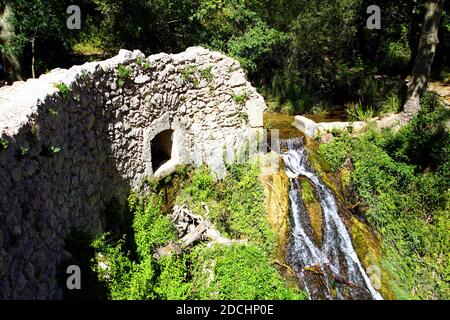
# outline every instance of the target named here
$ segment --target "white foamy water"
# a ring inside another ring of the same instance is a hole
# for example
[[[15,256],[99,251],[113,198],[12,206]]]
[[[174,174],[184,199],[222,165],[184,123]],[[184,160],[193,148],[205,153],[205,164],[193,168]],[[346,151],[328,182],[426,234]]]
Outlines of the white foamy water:
[[[335,199],[332,193],[308,165],[306,152],[301,139],[284,140],[287,150],[282,156],[286,169],[286,173],[290,180],[290,190],[289,194],[293,226],[291,241],[289,248],[289,262],[297,273],[302,282],[303,287],[307,290],[311,298],[318,296],[327,299],[343,299],[349,296],[356,299],[362,295],[355,293],[355,286],[369,298],[379,300],[384,299],[373,287],[362,265],[353,246],[350,236],[343,221],[339,215]],[[301,198],[301,189],[299,177],[307,178],[315,188],[323,214],[322,243],[316,244],[312,235],[309,218]],[[317,284],[317,277],[313,280],[305,274],[305,270],[309,267],[319,268],[320,272],[321,282]],[[342,284],[332,286],[336,278],[354,286],[350,287]],[[345,296],[343,291],[348,292]]]

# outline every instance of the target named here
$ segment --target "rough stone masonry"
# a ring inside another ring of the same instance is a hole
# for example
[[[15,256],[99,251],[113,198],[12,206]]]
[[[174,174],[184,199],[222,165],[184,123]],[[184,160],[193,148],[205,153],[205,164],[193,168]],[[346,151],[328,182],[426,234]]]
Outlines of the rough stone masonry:
[[[101,232],[105,225],[108,203],[114,199],[124,199],[131,190],[139,188],[144,179],[156,179],[170,173],[177,165],[206,163],[220,175],[224,173],[224,158],[230,159],[250,141],[256,141],[261,134],[264,100],[246,80],[238,62],[221,54],[195,46],[179,54],[159,54],[146,57],[141,52],[121,50],[118,56],[101,62],[88,63],[65,70],[57,69],[36,79],[20,82],[0,89],[0,299],[63,299],[62,283],[58,279],[71,255],[66,249],[65,241],[74,229],[93,234]],[[152,147],[155,136],[170,129],[172,144],[169,161],[158,168],[153,168]]]

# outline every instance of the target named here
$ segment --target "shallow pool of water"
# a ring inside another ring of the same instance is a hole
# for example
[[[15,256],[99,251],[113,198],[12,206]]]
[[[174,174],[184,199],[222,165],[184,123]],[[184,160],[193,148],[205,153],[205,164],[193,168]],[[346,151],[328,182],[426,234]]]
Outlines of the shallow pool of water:
[[[298,137],[302,137],[303,135],[294,125],[295,120],[295,116],[288,115],[279,113],[270,113],[266,112],[264,115],[264,128],[269,130],[272,129],[279,129],[280,139],[286,139]],[[269,133],[270,135],[270,130]]]

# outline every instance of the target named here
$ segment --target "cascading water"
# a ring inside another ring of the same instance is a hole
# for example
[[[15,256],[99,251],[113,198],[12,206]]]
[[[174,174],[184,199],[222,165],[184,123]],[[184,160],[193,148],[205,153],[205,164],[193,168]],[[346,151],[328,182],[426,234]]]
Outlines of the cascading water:
[[[374,289],[353,247],[350,236],[338,212],[335,199],[331,192],[308,165],[306,152],[302,138],[282,140],[284,152],[282,156],[286,172],[290,180],[290,208],[293,224],[291,237],[288,250],[288,262],[296,273],[300,280],[302,285],[312,299],[382,299],[381,295]],[[300,179],[309,179],[316,191],[323,216],[322,231],[322,240],[320,244],[314,241],[310,218],[301,197],[301,188]]]

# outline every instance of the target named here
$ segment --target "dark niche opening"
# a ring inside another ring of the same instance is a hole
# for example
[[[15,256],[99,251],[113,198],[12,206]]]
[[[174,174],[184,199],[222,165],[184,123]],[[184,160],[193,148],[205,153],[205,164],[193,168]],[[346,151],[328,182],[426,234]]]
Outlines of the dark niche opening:
[[[165,163],[171,159],[172,151],[173,130],[165,130],[156,135],[151,142],[151,151],[152,167],[154,173]]]

